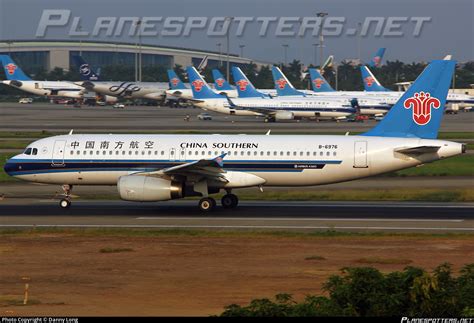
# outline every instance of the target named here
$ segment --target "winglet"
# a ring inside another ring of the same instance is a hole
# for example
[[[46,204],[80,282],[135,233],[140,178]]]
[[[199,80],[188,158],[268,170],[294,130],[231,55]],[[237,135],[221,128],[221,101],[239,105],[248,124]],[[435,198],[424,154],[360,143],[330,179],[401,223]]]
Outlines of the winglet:
[[[227,154],[228,153],[224,153],[219,156],[214,158],[213,161],[217,163],[219,167],[223,167],[224,163],[224,158]]]

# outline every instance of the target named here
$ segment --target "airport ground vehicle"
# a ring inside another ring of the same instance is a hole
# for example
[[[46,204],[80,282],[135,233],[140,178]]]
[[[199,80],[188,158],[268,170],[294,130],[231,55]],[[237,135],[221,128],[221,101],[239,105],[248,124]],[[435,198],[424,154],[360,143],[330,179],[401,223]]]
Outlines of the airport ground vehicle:
[[[21,104],[29,104],[33,103],[33,99],[31,98],[21,98],[18,102]]]
[[[125,107],[125,105],[121,103],[117,103],[113,105],[113,108],[122,109],[126,108]]]
[[[202,113],[197,116],[198,120],[212,120],[212,116],[210,114],[206,113]]]

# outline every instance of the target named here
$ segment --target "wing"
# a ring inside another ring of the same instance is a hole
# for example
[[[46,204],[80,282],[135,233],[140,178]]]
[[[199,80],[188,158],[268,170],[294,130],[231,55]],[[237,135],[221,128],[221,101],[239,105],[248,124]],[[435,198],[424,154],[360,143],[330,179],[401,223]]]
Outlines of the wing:
[[[259,113],[265,115],[270,115],[270,116],[274,115],[277,111],[274,110],[276,109],[261,107],[244,107],[237,105],[226,95],[224,95],[226,98],[229,104],[229,108],[231,108],[237,110],[245,110],[254,112]]]
[[[167,175],[182,175],[186,176],[193,175],[197,175],[202,176],[207,178],[225,183],[229,182],[225,178],[224,174],[226,173],[223,167],[223,159],[227,154],[223,154],[219,156],[212,159],[203,159],[159,170],[150,172],[146,172],[136,173],[136,175],[156,176],[159,177]]]

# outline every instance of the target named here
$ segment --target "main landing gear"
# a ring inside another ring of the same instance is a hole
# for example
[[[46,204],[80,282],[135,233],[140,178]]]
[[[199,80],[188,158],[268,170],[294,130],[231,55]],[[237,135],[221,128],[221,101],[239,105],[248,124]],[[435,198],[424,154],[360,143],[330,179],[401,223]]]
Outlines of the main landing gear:
[[[228,209],[237,207],[239,201],[237,196],[229,193],[229,194],[224,195],[221,200],[221,205],[222,203],[223,208]],[[201,211],[208,212],[212,211],[216,206],[216,200],[210,197],[203,197],[199,202],[199,207]]]
[[[63,195],[64,197],[60,200],[59,205],[61,208],[66,209],[70,208],[71,204],[71,197],[72,185],[64,184],[66,185],[62,185],[62,188],[64,193]]]

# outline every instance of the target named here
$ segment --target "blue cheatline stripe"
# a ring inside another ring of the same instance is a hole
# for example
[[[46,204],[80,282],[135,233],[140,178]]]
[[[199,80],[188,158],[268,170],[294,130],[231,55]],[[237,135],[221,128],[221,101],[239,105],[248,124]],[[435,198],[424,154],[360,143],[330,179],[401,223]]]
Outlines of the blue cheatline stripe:
[[[64,159],[64,164],[71,163],[140,163],[168,163],[177,164],[193,162],[197,161],[202,159],[171,160],[167,159],[159,159],[155,160],[151,159],[141,159],[137,160],[131,159],[123,159],[125,160],[117,159]],[[224,159],[224,164],[237,163],[296,163],[317,164],[321,163],[328,164],[338,164],[342,163],[342,160],[244,160],[228,160]],[[51,163],[53,159],[11,159],[7,161],[10,163]],[[56,162],[62,159],[55,159]]]
[[[124,171],[139,172],[154,171],[185,163],[188,161],[171,161],[167,160],[159,161],[142,160],[142,161],[116,161],[72,160],[65,160],[64,165],[52,165],[50,160],[35,160],[21,159],[19,160],[10,160],[5,167],[6,171],[11,175],[22,175],[52,173],[73,172]],[[305,169],[322,169],[327,164],[339,164],[343,161],[334,160],[329,161],[236,161],[226,162],[224,166],[225,170],[268,172],[272,171],[285,172],[300,172]],[[309,167],[304,166],[309,165]]]

